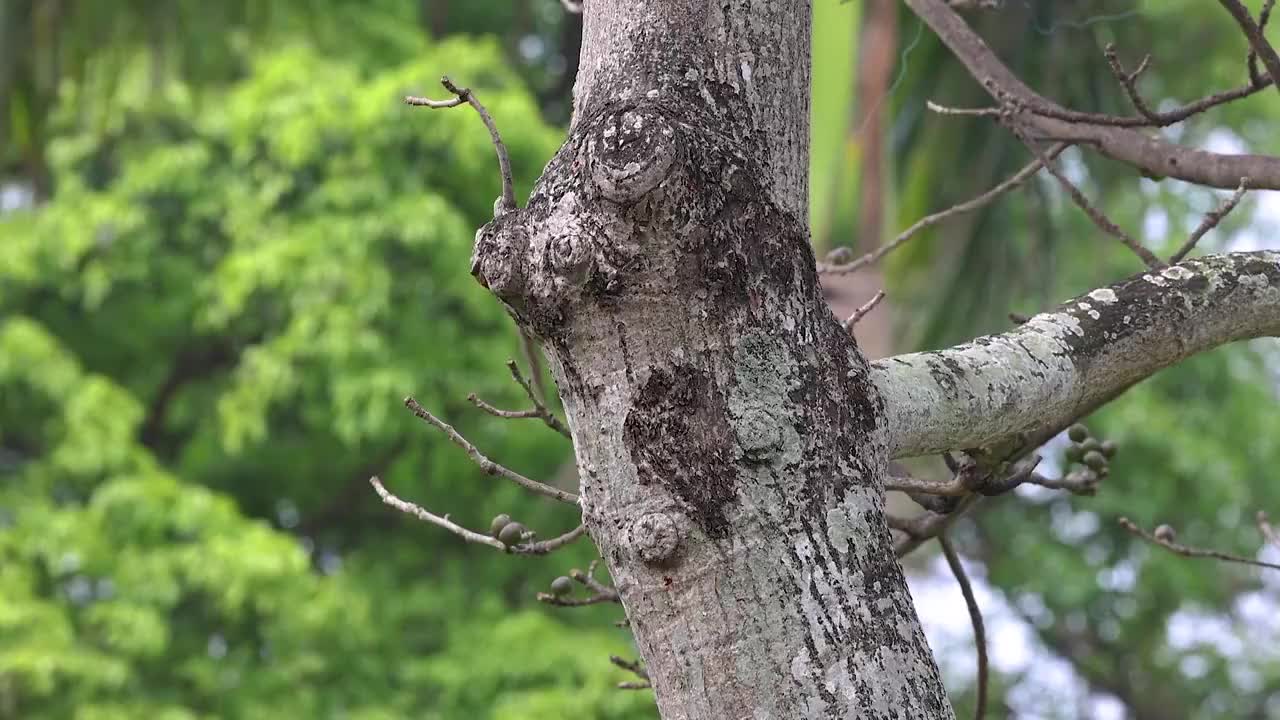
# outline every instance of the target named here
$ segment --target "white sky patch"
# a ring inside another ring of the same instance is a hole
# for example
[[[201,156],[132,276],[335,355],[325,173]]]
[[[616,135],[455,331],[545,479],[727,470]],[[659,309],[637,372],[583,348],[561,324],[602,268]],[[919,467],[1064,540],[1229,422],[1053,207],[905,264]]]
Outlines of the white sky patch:
[[[1039,597],[1028,595],[1018,598],[1016,609],[1003,593],[986,582],[984,566],[966,559],[964,564],[983,616],[992,671],[1017,676],[1006,698],[1016,720],[1124,720],[1127,706],[1111,695],[1093,692],[1071,664],[1047,648],[1024,617],[1040,622],[1054,619]],[[1187,677],[1196,677],[1210,670],[1209,653],[1232,660],[1229,673],[1236,692],[1260,692],[1265,680],[1258,670],[1280,660],[1280,573],[1262,573],[1263,590],[1241,594],[1228,612],[1221,614],[1189,608],[1173,613],[1166,629],[1166,642],[1179,656],[1177,670]],[[928,640],[939,662],[948,688],[955,691],[971,688],[977,677],[972,625],[961,592],[943,558],[937,556],[922,570],[909,573],[907,579]],[[1123,594],[1140,584],[1140,564],[1132,559],[1099,569],[1098,580],[1103,588]],[[1116,601],[1116,612],[1122,617],[1130,617],[1138,610],[1138,601],[1121,596]],[[1258,553],[1259,560],[1280,561],[1280,550],[1268,546]],[[1056,619],[1068,626],[1083,626],[1085,616],[1074,613]],[[1108,635],[1106,628],[1098,627],[1099,635]],[[1078,516],[1095,514],[1072,512]]]

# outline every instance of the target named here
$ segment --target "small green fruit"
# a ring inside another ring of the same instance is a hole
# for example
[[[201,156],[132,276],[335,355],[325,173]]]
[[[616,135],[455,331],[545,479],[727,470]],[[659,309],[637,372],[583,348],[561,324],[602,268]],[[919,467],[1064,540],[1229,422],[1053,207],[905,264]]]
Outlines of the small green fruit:
[[[492,536],[497,538],[506,526],[511,523],[511,517],[507,514],[503,513],[496,516],[492,519],[490,530]]]
[[[572,589],[572,582],[569,577],[561,576],[553,580],[550,586],[552,594],[558,597],[562,597],[568,595]]]
[[[1100,452],[1096,450],[1090,450],[1084,454],[1083,463],[1093,470],[1098,471],[1106,467],[1107,461],[1104,455]]]
[[[1083,424],[1073,424],[1068,430],[1068,435],[1071,440],[1078,443],[1085,441],[1089,436],[1089,431]]]
[[[522,539],[526,529],[523,525],[517,522],[509,522],[500,532],[498,538],[504,545],[511,546],[519,544]]]
[[[1081,446],[1074,443],[1067,447],[1064,454],[1067,461],[1071,463],[1078,463],[1082,460],[1084,452]]]
[[[1114,457],[1117,451],[1117,445],[1114,441],[1106,440],[1101,443],[1100,451],[1101,451],[1103,455],[1109,459]]]
[[[1081,447],[1086,454],[1091,451],[1101,451],[1101,442],[1095,438],[1089,437],[1081,443]]]

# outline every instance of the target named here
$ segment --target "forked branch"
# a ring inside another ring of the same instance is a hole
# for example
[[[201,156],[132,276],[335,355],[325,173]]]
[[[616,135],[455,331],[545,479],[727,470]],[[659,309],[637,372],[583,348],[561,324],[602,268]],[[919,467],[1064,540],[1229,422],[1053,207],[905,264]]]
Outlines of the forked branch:
[[[531,491],[562,502],[577,505],[578,495],[534,480],[491,460],[482,453],[477,448],[450,425],[432,414],[412,397],[407,397],[404,402],[407,408],[416,416],[444,433],[449,440],[464,450],[485,474],[509,480]]]
[[[906,0],[907,6],[929,26],[992,96],[1002,105],[1010,98],[1016,98],[1026,111],[1019,116],[1029,137],[1035,140],[1069,140],[1077,144],[1088,144],[1107,157],[1126,163],[1153,177],[1171,177],[1211,187],[1234,190],[1242,177],[1251,178],[1251,186],[1260,189],[1280,189],[1280,158],[1247,154],[1222,154],[1186,148],[1131,128],[1105,123],[1106,117],[1068,111],[1031,90],[1001,61],[957,13],[942,0]],[[1149,124],[1145,117],[1138,124]]]
[[[428,98],[415,96],[405,96],[404,101],[407,105],[441,109],[456,107],[465,102],[477,112],[488,131],[498,159],[502,185],[501,194],[495,206],[495,217],[516,209],[512,172],[508,152],[495,123],[487,110],[471,89],[456,86],[448,76],[443,76],[440,83],[455,97],[445,100],[433,100]]]

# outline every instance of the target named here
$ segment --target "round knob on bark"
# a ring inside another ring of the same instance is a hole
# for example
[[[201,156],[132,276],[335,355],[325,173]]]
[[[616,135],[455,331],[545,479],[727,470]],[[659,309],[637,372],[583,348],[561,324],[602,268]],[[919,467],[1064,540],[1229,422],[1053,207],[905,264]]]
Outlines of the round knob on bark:
[[[632,548],[638,558],[648,564],[660,565],[668,563],[675,557],[680,545],[680,532],[677,521],[667,513],[647,513],[637,519],[631,527],[630,538]]]
[[[621,204],[633,202],[655,188],[667,177],[675,157],[674,130],[661,115],[643,110],[631,110],[613,116],[602,123],[591,143],[592,180],[603,196]]]

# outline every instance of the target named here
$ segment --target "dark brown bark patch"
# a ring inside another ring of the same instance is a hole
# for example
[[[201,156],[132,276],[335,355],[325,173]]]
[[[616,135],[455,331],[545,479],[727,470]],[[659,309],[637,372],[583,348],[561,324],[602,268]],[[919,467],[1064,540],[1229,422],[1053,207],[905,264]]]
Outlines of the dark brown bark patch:
[[[658,483],[678,498],[689,517],[711,538],[720,539],[728,535],[730,525],[725,508],[737,498],[736,475],[733,463],[733,433],[728,421],[724,394],[712,384],[708,374],[693,366],[675,365],[669,368],[654,367],[640,389],[624,422],[623,439],[639,472],[640,483]]]

